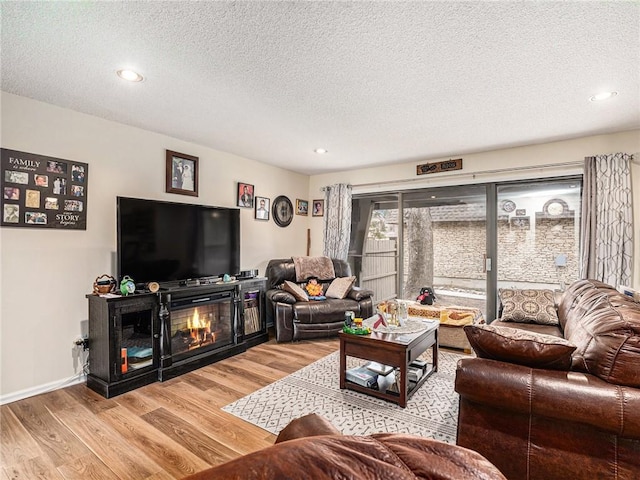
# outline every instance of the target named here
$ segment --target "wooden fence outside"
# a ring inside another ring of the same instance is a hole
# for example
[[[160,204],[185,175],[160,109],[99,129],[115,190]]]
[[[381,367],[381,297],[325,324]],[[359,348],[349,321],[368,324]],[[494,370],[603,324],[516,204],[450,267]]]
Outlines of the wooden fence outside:
[[[397,298],[397,277],[398,273],[397,268],[398,255],[396,241],[395,239],[381,240],[371,238],[366,240],[364,247],[362,265],[362,269],[360,273],[360,287],[374,291],[374,302],[378,302],[391,299]]]

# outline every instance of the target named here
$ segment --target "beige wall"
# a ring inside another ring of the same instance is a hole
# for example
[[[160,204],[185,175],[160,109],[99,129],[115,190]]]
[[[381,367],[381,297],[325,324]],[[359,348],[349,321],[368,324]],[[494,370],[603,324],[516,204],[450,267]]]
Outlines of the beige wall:
[[[82,363],[71,343],[86,328],[87,302],[85,298],[97,276],[112,272],[113,256],[116,249],[116,195],[190,203],[235,207],[237,181],[254,184],[256,195],[273,198],[283,193],[293,200],[307,197],[309,177],[158,134],[100,119],[25,98],[3,93],[1,97],[2,147],[89,163],[87,231],[71,231],[4,227],[0,229],[0,348],[1,354],[0,401],[4,402],[59,386],[81,372]],[[253,209],[241,209],[241,269],[258,268],[262,275],[269,259],[306,254],[308,218],[295,215],[290,227],[280,228],[273,222],[255,221]],[[200,157],[200,193],[198,198],[165,193],[165,148]]]
[[[381,167],[354,170],[311,176],[309,198],[322,198],[321,187],[337,183],[351,183],[354,187],[354,193],[362,193],[401,190],[431,186],[462,185],[495,181],[540,178],[582,173],[582,164],[585,156],[619,152],[636,154],[636,162],[640,161],[640,129],[616,134],[594,136],[564,141],[435,159],[419,160]],[[635,162],[632,166],[632,176],[634,195],[634,288],[640,289],[640,165]],[[455,172],[417,176],[415,167],[419,164],[445,160],[463,157],[463,170]],[[311,237],[311,254],[322,254],[322,221],[318,217],[310,219]]]
[[[87,306],[85,297],[98,274],[111,273],[116,245],[115,196],[127,196],[181,202],[234,207],[236,182],[254,183],[257,195],[272,198],[283,193],[291,198],[323,198],[322,186],[340,182],[353,183],[356,192],[383,191],[390,188],[388,181],[399,182],[391,188],[415,188],[427,185],[467,184],[494,179],[531,178],[581,172],[580,166],[572,166],[485,174],[481,172],[580,161],[587,155],[621,151],[632,153],[640,152],[640,132],[636,131],[462,156],[465,162],[463,172],[416,179],[415,166],[421,161],[309,177],[151,132],[104,120],[22,97],[1,93],[1,147],[89,163],[87,231],[72,231],[0,227],[0,404],[77,381],[84,360],[72,346],[75,337],[86,330]],[[311,228],[312,254],[322,254],[322,217],[296,217],[288,228],[279,228],[272,222],[254,221],[252,209],[241,209],[242,269],[258,268],[262,275],[269,258],[306,254],[307,228]],[[200,195],[196,198],[164,193],[165,171],[165,148],[200,157]],[[640,167],[634,164],[635,225],[640,225]],[[634,286],[640,289],[640,266],[636,265]],[[640,241],[636,241],[635,259],[640,258]]]

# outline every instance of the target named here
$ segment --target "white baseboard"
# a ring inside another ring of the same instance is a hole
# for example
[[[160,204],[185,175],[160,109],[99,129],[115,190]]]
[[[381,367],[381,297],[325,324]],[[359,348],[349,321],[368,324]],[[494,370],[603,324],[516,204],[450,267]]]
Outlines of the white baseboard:
[[[20,400],[37,395],[45,393],[62,388],[84,382],[86,381],[86,374],[82,373],[68,379],[56,381],[23,390],[5,395],[0,395],[0,405],[11,403]]]

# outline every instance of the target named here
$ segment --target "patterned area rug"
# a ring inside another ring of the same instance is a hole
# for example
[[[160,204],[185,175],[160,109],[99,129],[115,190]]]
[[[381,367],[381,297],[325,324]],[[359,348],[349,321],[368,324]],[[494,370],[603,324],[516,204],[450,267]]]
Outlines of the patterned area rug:
[[[458,395],[454,390],[456,362],[465,356],[440,350],[438,371],[433,374],[410,399],[406,408],[402,408],[395,404],[353,391],[339,389],[339,353],[335,352],[286,377],[224,407],[223,410],[277,435],[291,420],[310,413],[316,413],[325,417],[345,435],[366,435],[379,432],[413,434],[455,444],[458,412]],[[348,368],[363,362],[349,357]]]

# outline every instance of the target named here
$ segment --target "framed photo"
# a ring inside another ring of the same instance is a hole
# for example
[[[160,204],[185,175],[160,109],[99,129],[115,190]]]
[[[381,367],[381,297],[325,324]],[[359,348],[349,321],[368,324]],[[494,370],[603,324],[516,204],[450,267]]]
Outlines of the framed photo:
[[[296,214],[301,215],[307,216],[308,214],[308,201],[299,199],[296,199]]]
[[[254,204],[254,185],[238,182],[237,199],[237,206],[249,208],[253,208]]]
[[[526,214],[526,209],[516,209],[515,211],[515,215],[518,216],[525,216]]]
[[[526,216],[522,216],[524,217],[512,217],[510,220],[511,227],[515,228],[516,229],[524,229],[529,230],[530,228],[530,217]]]
[[[198,196],[198,157],[172,151],[166,149],[166,192],[192,196]]]
[[[255,196],[255,219],[260,220],[264,220],[268,221],[270,213],[270,198]]]
[[[312,205],[313,205],[312,212],[312,216],[316,217],[322,217],[324,214],[324,200],[322,199],[314,199]]]

